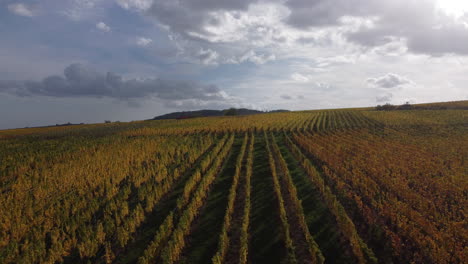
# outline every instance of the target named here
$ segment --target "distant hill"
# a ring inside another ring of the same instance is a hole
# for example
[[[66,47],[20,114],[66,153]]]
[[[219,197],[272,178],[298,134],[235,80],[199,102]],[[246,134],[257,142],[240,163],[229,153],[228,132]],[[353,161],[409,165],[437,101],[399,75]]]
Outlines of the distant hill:
[[[184,119],[200,117],[225,116],[228,115],[232,116],[233,115],[252,115],[256,114],[269,113],[267,112],[243,108],[236,109],[235,107],[230,109],[220,110],[203,110],[191,111],[175,112],[162,115],[154,117],[154,118],[150,120],[176,119]],[[268,112],[287,112],[290,110],[274,110]]]

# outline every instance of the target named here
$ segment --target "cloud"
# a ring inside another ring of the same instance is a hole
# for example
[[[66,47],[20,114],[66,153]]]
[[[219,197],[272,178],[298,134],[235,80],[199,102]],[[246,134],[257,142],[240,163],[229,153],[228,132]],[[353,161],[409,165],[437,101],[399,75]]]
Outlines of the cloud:
[[[138,39],[137,37],[136,44],[143,47],[144,47],[149,45],[152,41],[152,39],[143,37],[139,37]]]
[[[257,1],[245,0],[238,0],[234,1],[230,0],[182,0],[176,1],[158,0],[154,0],[151,6],[148,10],[148,14],[153,16],[162,24],[168,27],[174,32],[186,35],[191,32],[204,33],[206,32],[204,28],[205,25],[216,25],[218,21],[213,20],[213,13],[220,10],[225,11],[229,11],[234,10],[238,11],[247,9],[250,4]]]
[[[303,100],[306,98],[302,95],[298,95],[294,96],[286,94],[282,94],[281,96],[280,94],[280,98],[281,98],[285,100],[295,100],[293,99],[299,100]]]
[[[129,9],[146,10],[152,5],[153,0],[117,0],[118,5],[125,9]]]
[[[291,75],[291,79],[296,82],[304,83],[309,82],[312,80],[312,76],[299,73],[294,73]]]
[[[310,74],[305,74],[296,72],[290,75],[292,76],[290,77],[292,81],[300,83],[305,83],[313,81],[314,77],[314,76]]]
[[[360,0],[316,0],[312,1],[308,0],[288,0],[285,4],[289,9],[291,13],[286,22],[291,25],[298,28],[305,29],[312,27],[317,27],[335,25],[340,24],[340,19],[344,16],[364,16],[369,14],[371,10],[367,10],[367,6],[373,6],[372,1]]]
[[[214,101],[225,101],[230,97],[215,85],[205,85],[194,81],[174,80],[165,80],[157,78],[137,79],[130,79],[126,80],[121,76],[117,74],[109,72],[106,74],[101,73],[80,64],[72,64],[64,69],[64,76],[56,75],[49,76],[40,81],[0,81],[0,92],[11,94],[24,97],[35,96],[44,96],[66,98],[82,97],[97,98],[102,98],[104,97],[130,101],[137,99],[145,99],[156,98],[168,101],[185,100]]]
[[[230,58],[232,59],[227,62],[230,63],[240,63],[248,61],[255,64],[259,65],[264,64],[270,61],[274,61],[277,57],[273,54],[259,54],[252,50],[250,50],[242,55],[238,58]]]
[[[219,58],[219,54],[217,52],[210,49],[200,49],[197,54],[196,56],[200,61],[202,64],[209,65],[217,65],[218,63],[217,59]]]
[[[455,17],[443,12],[437,5],[435,0],[383,0],[379,1],[365,0],[290,0],[286,1],[276,0],[181,0],[177,1],[157,0],[119,0],[118,3],[125,8],[135,8],[156,19],[159,24],[173,34],[177,34],[190,41],[189,45],[201,45],[196,48],[212,48],[223,58],[224,49],[236,50],[222,45],[228,43],[238,43],[247,50],[258,47],[277,46],[282,50],[295,47],[288,46],[291,41],[301,45],[320,45],[322,40],[315,33],[324,30],[325,34],[335,34],[335,43],[338,37],[348,42],[369,48],[379,47],[397,41],[404,43],[410,52],[438,56],[446,54],[459,54],[468,55],[468,24],[466,16]],[[400,52],[403,48],[387,46],[388,51]],[[208,46],[214,43],[220,44],[219,50]]]
[[[250,47],[263,47],[280,43],[286,43],[289,39],[294,38],[297,31],[284,23],[292,13],[287,1],[277,0],[184,0],[175,1],[159,0],[154,0],[152,6],[144,13],[154,18],[163,28],[174,34],[177,34],[189,40],[203,41],[207,43],[225,44],[237,42]],[[303,34],[302,39],[312,38],[317,39],[308,34]]]
[[[332,88],[332,86],[328,83],[320,82],[316,82],[315,84],[317,88],[324,90],[326,90]]]
[[[372,78],[368,78],[366,81],[369,86],[379,88],[386,89],[390,89],[399,88],[403,86],[412,84],[414,83],[410,80],[397,74],[389,73],[385,75],[380,77]]]
[[[393,97],[393,94],[391,93],[387,93],[376,97],[376,102],[380,103],[385,102],[390,102]]]
[[[403,56],[408,50],[406,40],[402,39],[396,39],[396,38],[392,40],[392,41],[380,46],[378,46],[372,49],[372,52],[381,56],[387,56],[387,57],[391,56],[396,57]]]
[[[9,4],[7,7],[9,11],[15,14],[20,16],[33,17],[34,15],[34,13],[32,9],[28,5],[21,3],[18,3],[14,4]]]
[[[103,21],[99,22],[96,24],[96,28],[104,32],[110,32],[111,30],[111,28],[103,22],[101,22]]]
[[[43,0],[45,3],[49,2],[49,8],[56,9],[60,10],[60,6],[63,6],[64,10],[63,9],[60,13],[73,21],[77,21],[88,20],[88,19],[102,17],[102,11],[106,9],[107,1],[103,0],[76,0],[58,1],[60,2],[55,1],[51,1]]]
[[[468,55],[468,45],[464,45],[468,40],[468,30],[462,18],[457,18],[438,9],[436,1],[432,0],[409,1],[403,0],[386,0],[378,5],[373,5],[367,1],[368,15],[375,17],[374,22],[371,26],[363,26],[352,32],[346,34],[349,41],[368,47],[374,47],[384,45],[392,41],[392,39],[401,39],[405,40],[408,50],[414,53],[427,54],[433,56],[438,56],[446,54],[457,54]]]
[[[259,65],[273,61],[277,59],[276,55],[266,47],[284,41],[284,36],[276,28],[281,19],[286,16],[284,7],[278,4],[257,1],[241,0],[237,1],[219,0],[194,0],[168,1],[156,0],[151,7],[144,13],[154,18],[161,27],[168,32],[169,37],[178,51],[178,59],[182,58],[192,63],[198,62],[202,64],[239,64],[248,62]],[[211,60],[200,59],[204,56],[209,57]],[[200,51],[205,51],[201,55]]]

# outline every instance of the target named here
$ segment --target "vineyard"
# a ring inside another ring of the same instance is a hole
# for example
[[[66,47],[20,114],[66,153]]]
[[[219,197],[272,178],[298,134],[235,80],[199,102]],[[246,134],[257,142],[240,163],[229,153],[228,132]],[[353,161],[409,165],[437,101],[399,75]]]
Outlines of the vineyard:
[[[371,109],[346,109],[272,113],[244,116],[218,117],[19,129],[0,131],[0,263],[211,263],[215,264],[278,263],[468,263],[468,224],[466,218],[468,202],[468,110],[455,109],[378,111]],[[456,103],[466,108],[468,101]]]

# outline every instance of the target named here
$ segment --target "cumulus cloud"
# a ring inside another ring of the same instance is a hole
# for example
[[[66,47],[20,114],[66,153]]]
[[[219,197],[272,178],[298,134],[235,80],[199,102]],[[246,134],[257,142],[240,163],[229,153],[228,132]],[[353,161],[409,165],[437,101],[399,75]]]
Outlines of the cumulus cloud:
[[[466,16],[454,17],[442,11],[437,5],[435,0],[383,0],[379,1],[365,0],[290,0],[286,1],[272,0],[181,0],[177,1],[155,0],[119,0],[120,5],[126,8],[134,7],[155,18],[159,24],[174,34],[178,34],[189,40],[202,40],[208,43],[227,43],[239,42],[251,48],[272,45],[279,45],[283,42],[294,41],[298,44],[319,44],[318,37],[310,34],[324,28],[328,32],[335,32],[349,42],[372,48],[386,45],[397,40],[404,43],[409,51],[437,56],[447,54],[468,54],[468,30]],[[389,51],[399,51],[403,49],[396,46],[386,46]],[[215,51],[221,54],[220,50]]]
[[[104,32],[110,32],[111,30],[111,28],[103,22],[101,22],[103,21],[99,22],[96,24],[96,28]]]
[[[402,76],[396,74],[390,73],[380,77],[372,78],[368,78],[366,81],[369,86],[378,88],[387,89],[401,88],[403,86],[412,84],[414,83],[410,80]]]
[[[235,1],[221,0],[217,1],[209,0],[194,0],[168,1],[156,0],[151,7],[144,13],[154,18],[163,29],[167,30],[172,43],[178,50],[178,59],[183,58],[193,63],[198,62],[202,64],[237,64],[248,62],[260,65],[276,60],[276,55],[266,48],[280,42],[284,42],[284,35],[276,27],[282,18],[286,16],[286,9],[278,4],[274,4],[263,1],[251,1],[247,0]],[[208,56],[208,60],[203,58]]]
[[[193,81],[171,80],[165,80],[157,78],[137,79],[131,79],[125,80],[122,76],[110,72],[103,74],[81,64],[73,64],[64,69],[64,76],[56,75],[49,76],[40,81],[0,81],[0,92],[21,96],[79,97],[102,98],[104,97],[125,100],[156,98],[168,101],[187,100],[210,101],[226,101],[229,97],[226,93],[214,85],[205,85]]]
[[[31,7],[25,4],[21,3],[17,3],[13,4],[9,4],[7,7],[9,11],[15,14],[20,16],[33,17],[34,15],[34,13]]]
[[[248,1],[215,1],[197,0],[195,1],[154,1],[151,7],[142,13],[155,19],[158,25],[166,32],[171,45],[174,50],[173,54],[178,60],[194,64],[212,65],[229,64],[239,64],[247,62],[259,65],[268,63],[277,59],[276,55],[268,49],[258,49],[258,47],[264,47],[273,43],[272,39],[281,37],[272,31],[273,25],[266,26],[265,21],[272,20],[274,9],[256,7],[252,9]]]
[[[139,37],[138,39],[137,37],[136,44],[143,47],[144,47],[149,45],[152,41],[152,39],[143,37]]]

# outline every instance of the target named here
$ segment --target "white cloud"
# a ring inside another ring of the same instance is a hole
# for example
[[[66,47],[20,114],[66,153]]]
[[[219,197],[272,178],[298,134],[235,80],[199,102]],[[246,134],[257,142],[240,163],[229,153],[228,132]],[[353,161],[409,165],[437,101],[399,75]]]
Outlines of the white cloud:
[[[373,78],[369,78],[366,80],[367,84],[373,87],[385,89],[388,89],[401,88],[402,86],[409,85],[413,84],[413,82],[405,77],[399,75],[397,74],[389,73],[385,75],[380,77]]]
[[[34,12],[32,10],[28,5],[21,3],[18,3],[14,4],[9,4],[7,7],[9,11],[17,15],[21,16],[32,17],[34,16]]]
[[[321,57],[316,59],[317,63],[316,67],[319,68],[326,68],[338,65],[347,64],[351,64],[355,62],[355,59],[347,56],[340,55],[340,56]]]
[[[251,62],[258,65],[264,64],[270,61],[274,61],[276,58],[277,57],[273,54],[257,54],[255,51],[251,50],[250,50],[239,58],[238,61],[240,63],[247,61]]]
[[[253,50],[249,50],[249,51],[242,53],[235,54],[235,55],[230,57],[223,60],[222,63],[231,64],[239,64],[245,62],[249,62],[253,63],[257,65],[261,65],[267,63],[267,62],[276,60],[276,56],[274,54],[258,53]]]
[[[102,31],[106,32],[110,32],[111,30],[111,28],[103,22],[101,22],[103,21],[99,22],[96,24],[96,28]]]
[[[132,8],[143,11],[149,9],[151,6],[153,2],[153,0],[117,0],[117,2],[122,8],[127,9],[132,9]]]
[[[284,6],[271,3],[256,4],[254,3],[249,5],[246,10],[217,10],[206,13],[207,20],[200,25],[200,28],[193,29],[186,31],[187,34],[214,43],[241,42],[248,41],[252,46],[263,47],[274,43],[284,37],[281,26],[281,21],[287,17],[288,11]]]
[[[304,83],[306,82],[310,82],[312,78],[311,77],[310,75],[306,75],[299,73],[294,73],[291,75],[291,79],[296,82],[300,82]]]
[[[320,82],[316,82],[315,84],[317,88],[322,89],[330,89],[332,86],[328,83]]]
[[[152,39],[143,37],[139,37],[138,39],[137,37],[136,44],[143,47],[144,47],[149,45],[152,41]]]

